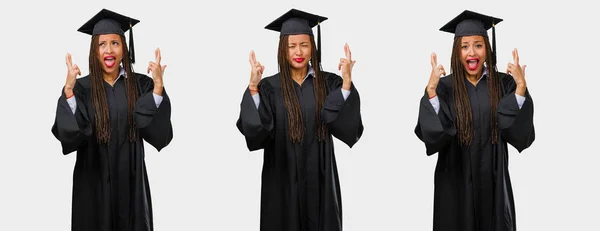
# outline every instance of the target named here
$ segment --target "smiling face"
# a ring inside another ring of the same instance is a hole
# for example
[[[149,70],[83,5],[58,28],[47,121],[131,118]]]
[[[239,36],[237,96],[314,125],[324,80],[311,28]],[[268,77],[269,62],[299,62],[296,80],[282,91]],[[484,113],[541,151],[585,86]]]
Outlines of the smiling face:
[[[292,69],[300,69],[307,68],[311,55],[311,40],[309,35],[305,34],[299,34],[297,35],[289,35],[288,40],[288,51],[287,58],[290,65]]]
[[[470,76],[481,76],[483,68],[483,64],[486,59],[486,48],[485,44],[484,37],[479,35],[475,35],[473,36],[463,36],[461,43],[461,52],[460,54],[461,62],[465,68],[466,73]]]
[[[102,69],[105,74],[111,74],[118,75],[119,71],[119,65],[123,57],[123,46],[121,36],[117,34],[105,34],[103,35],[99,35],[98,48],[98,58],[102,64]]]

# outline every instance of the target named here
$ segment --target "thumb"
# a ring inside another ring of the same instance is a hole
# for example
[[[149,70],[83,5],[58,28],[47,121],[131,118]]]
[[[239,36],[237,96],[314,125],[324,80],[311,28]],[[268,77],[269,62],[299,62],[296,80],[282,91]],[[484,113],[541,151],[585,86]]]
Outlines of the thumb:
[[[167,65],[162,65],[162,67],[161,68],[164,73],[165,68],[166,70]]]
[[[523,68],[523,75],[525,75],[525,72],[527,65],[523,65],[522,70]]]

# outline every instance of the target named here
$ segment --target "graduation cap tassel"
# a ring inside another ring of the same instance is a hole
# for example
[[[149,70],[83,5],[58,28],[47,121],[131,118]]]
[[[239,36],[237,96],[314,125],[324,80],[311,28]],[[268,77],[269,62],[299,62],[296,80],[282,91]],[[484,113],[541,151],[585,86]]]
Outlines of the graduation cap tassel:
[[[317,56],[320,64],[321,60],[321,37],[320,22],[318,22],[317,27],[318,38],[317,39]]]
[[[133,31],[131,23],[130,22],[129,37],[129,52],[131,63],[134,64],[135,62],[134,46],[133,37]]]
[[[497,62],[496,53],[496,45],[495,28],[495,24],[492,24],[492,40],[493,38],[492,45],[492,55],[493,53],[492,60],[492,65],[495,66]]]

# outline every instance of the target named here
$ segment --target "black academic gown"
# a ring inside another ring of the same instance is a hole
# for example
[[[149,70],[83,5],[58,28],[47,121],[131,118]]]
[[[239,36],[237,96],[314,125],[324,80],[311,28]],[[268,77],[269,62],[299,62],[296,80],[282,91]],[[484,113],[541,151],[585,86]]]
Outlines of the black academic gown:
[[[258,110],[248,89],[243,95],[240,116],[236,126],[245,137],[249,151],[264,149],[264,158],[262,174],[260,231],[331,231],[342,230],[342,210],[339,180],[334,153],[332,135],[351,147],[358,141],[362,134],[363,128],[360,111],[360,97],[353,85],[349,96],[345,102],[341,92],[342,78],[335,74],[324,72],[328,93],[321,112],[323,120],[327,126],[327,135],[324,142],[318,142],[316,135],[316,110],[312,75],[307,78],[301,86],[294,82],[302,113],[305,129],[303,143],[293,144],[288,137],[287,112],[284,105],[279,74],[265,78],[259,83],[260,104]]]
[[[114,86],[104,83],[110,117],[111,134],[109,144],[99,144],[95,136],[95,117],[89,76],[78,79],[74,88],[74,92],[77,105],[75,115],[71,110],[63,93],[59,99],[52,133],[61,142],[63,155],[78,151],[73,176],[72,231],[148,231],[153,229],[151,198],[144,158],[143,139],[160,151],[172,141],[172,128],[170,120],[171,107],[168,95],[163,91],[163,100],[157,109],[152,93],[154,86],[151,77],[136,73],[139,97],[136,103],[134,117],[139,133],[135,142],[128,141],[129,125],[127,117],[127,101],[124,76],[118,79]]]
[[[434,231],[516,231],[514,199],[508,169],[508,159],[507,142],[520,152],[529,147],[535,139],[533,120],[533,100],[527,91],[526,100],[520,110],[515,95],[516,85],[512,77],[499,72],[502,90],[502,97],[497,107],[497,115],[490,115],[490,100],[485,75],[476,86],[465,80],[472,111],[472,122],[474,131],[471,147],[460,147],[455,122],[455,117],[451,75],[441,79],[436,90],[440,105],[439,115],[434,110],[426,93],[421,100],[418,121],[415,131],[416,135],[425,143],[427,156],[438,152],[438,159],[435,171],[434,214]],[[500,134],[498,144],[492,144],[491,135],[490,116],[496,116]]]

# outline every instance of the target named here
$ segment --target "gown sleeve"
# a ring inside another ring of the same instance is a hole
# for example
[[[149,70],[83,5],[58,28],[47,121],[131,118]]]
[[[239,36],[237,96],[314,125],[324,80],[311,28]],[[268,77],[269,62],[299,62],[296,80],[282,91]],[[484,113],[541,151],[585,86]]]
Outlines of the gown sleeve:
[[[440,109],[437,114],[426,92],[420,101],[418,120],[415,130],[415,133],[420,140],[426,145],[426,155],[432,155],[438,152],[448,145],[451,140],[456,134],[456,129],[450,109],[448,100],[450,100],[447,88],[445,86],[442,81],[440,81],[436,90]],[[445,78],[450,78],[449,76]]]
[[[244,135],[248,149],[253,151],[265,148],[270,141],[272,141],[272,136],[274,128],[273,113],[271,103],[272,88],[268,82],[263,79],[258,86],[260,101],[257,108],[254,100],[247,86],[243,95],[241,104],[240,105],[240,113],[239,118],[236,123],[238,130]]]
[[[163,87],[162,100],[157,108],[153,93],[154,85],[152,79],[147,76],[143,75],[138,77],[141,92],[141,96],[137,100],[134,111],[134,119],[140,135],[147,142],[160,151],[170,143],[173,137],[173,131],[171,121],[171,105],[169,97],[165,89]]]
[[[352,148],[356,144],[362,135],[364,129],[361,116],[360,107],[360,96],[353,83],[351,86],[350,93],[347,99],[345,101],[341,89],[343,81],[342,77],[334,74],[327,75],[327,85],[329,92],[324,102],[321,113],[324,122],[327,126],[328,131],[334,136]]]
[[[526,91],[525,100],[520,110],[515,94],[516,84],[511,76],[505,75],[502,81],[503,88],[505,93],[503,97],[498,104],[497,111],[497,121],[502,138],[518,150],[519,153],[529,147],[535,141],[535,131],[533,121],[534,108],[533,101],[527,89]]]
[[[58,101],[55,120],[51,130],[56,139],[60,140],[63,154],[69,154],[75,151],[87,140],[92,136],[92,129],[86,108],[84,104],[84,90],[81,84],[77,81],[73,90],[76,102],[76,109],[74,114],[68,103],[63,89]]]

